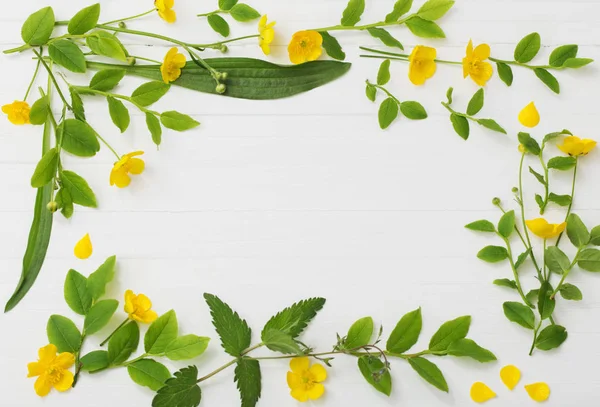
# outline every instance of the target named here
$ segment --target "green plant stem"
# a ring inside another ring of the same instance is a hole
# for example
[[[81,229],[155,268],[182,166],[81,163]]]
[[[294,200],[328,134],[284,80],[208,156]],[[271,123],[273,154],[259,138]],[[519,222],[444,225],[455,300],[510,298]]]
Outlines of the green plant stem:
[[[70,111],[72,111],[72,108],[66,99],[59,86],[57,82],[56,78],[52,72],[52,70],[48,65],[40,53],[38,53],[34,48],[33,50],[34,54],[38,57],[38,59],[44,67],[48,73],[49,76],[61,99]]]
[[[517,226],[516,223],[514,229],[525,247],[527,248],[527,245],[525,240],[521,232]],[[501,203],[499,203],[494,206],[497,206],[502,212],[504,215],[506,212],[506,211],[501,205]]]
[[[163,63],[160,61],[144,57],[139,56],[129,55],[133,58],[137,60],[141,60],[154,63],[159,65]]]
[[[545,188],[545,196],[543,201],[543,205],[540,208],[540,215],[543,215],[547,206],[549,197],[549,173],[548,168],[545,163],[542,156],[543,150],[542,150],[539,155],[540,162],[542,166],[544,173],[545,181],[546,181],[544,186]]]
[[[134,105],[140,110],[145,113],[150,113],[156,116],[160,116],[160,113],[146,108],[138,103],[131,97],[128,96],[101,91],[94,89],[88,87],[74,86],[74,89],[83,93],[90,93],[100,95],[107,97],[112,97],[118,99],[124,100]]]
[[[142,17],[154,12],[158,9],[154,8],[152,9],[147,11],[143,13],[121,19],[114,20],[107,22],[101,24],[105,25],[108,25],[121,22],[128,21]]]
[[[109,336],[103,341],[101,342],[99,346],[104,346],[120,329],[129,321],[129,317],[127,317]]]
[[[511,267],[517,288],[517,290],[521,298],[528,307],[533,308],[533,306],[529,300],[528,300],[523,291],[519,276],[518,271],[514,262],[513,256],[512,249],[509,239],[506,238],[498,233],[496,234],[503,239],[506,245],[507,249],[509,262]]]
[[[126,367],[136,362],[149,356],[149,354],[145,353],[135,358],[122,363],[114,367]]]
[[[217,9],[219,10],[213,10],[215,11],[205,13],[197,14],[197,17],[209,17],[207,16],[218,14],[222,12],[224,13],[228,13],[228,11]]]
[[[69,34],[65,34],[59,37],[51,38],[47,43],[47,45],[62,39],[78,39],[87,38],[88,34],[77,35]],[[10,54],[25,51],[34,48],[34,46],[27,44],[20,45],[22,46],[2,51],[5,54]]]
[[[399,105],[401,104],[401,101],[399,100],[385,88],[382,86],[375,84],[372,83],[368,80],[366,80],[366,83],[382,91],[388,95],[391,98]]]
[[[37,77],[41,63],[41,61],[42,60],[38,59],[34,73],[32,78],[29,84],[24,97],[22,101],[26,101],[28,97],[34,82]]]
[[[82,333],[81,338],[79,349],[80,349],[76,354],[74,379],[73,380],[72,386],[73,388],[76,386],[80,373],[82,366],[80,359],[81,351],[81,347],[82,349],[84,341],[86,337],[85,329]]]
[[[450,112],[458,116],[464,117],[465,118],[474,122],[479,122],[478,119],[467,114],[458,112],[451,108],[449,104],[445,102],[441,102],[442,105]]]
[[[376,50],[374,49],[363,47],[359,47],[360,49],[392,57],[388,58],[382,56],[374,55],[361,54],[360,57],[366,58],[385,59],[408,61],[409,59],[409,55]],[[438,59],[437,58],[433,61],[440,63],[455,65],[462,65],[462,62],[453,61]]]
[[[565,223],[571,213],[571,212],[574,200],[574,195],[575,191],[577,174],[578,162],[578,157],[575,157],[575,164],[573,174],[571,190],[571,201],[569,204],[565,218]],[[564,233],[564,230],[558,237],[556,241],[555,245],[558,246]]]
[[[360,31],[370,29],[368,28],[373,28],[389,26],[400,25],[404,24],[406,21],[417,15],[415,14],[411,14],[397,21],[389,22],[381,21],[374,23],[362,25],[349,26],[337,25],[319,28],[310,29],[310,31],[316,31],[321,32],[323,31],[356,30]]]
[[[562,67],[557,67],[549,65],[531,65],[524,63],[516,62],[518,61],[503,60],[491,57],[490,56],[489,60],[494,62],[505,63],[503,64],[518,66],[533,70],[538,69],[551,69],[560,70],[564,68]]]
[[[579,247],[577,251],[574,258],[573,259],[567,270],[565,270],[556,288],[553,292],[550,297],[552,299],[556,296],[563,284],[566,278],[569,274],[577,262],[578,261],[578,257],[581,252],[583,249],[583,247]]]
[[[241,40],[260,37],[260,34],[255,34],[253,35],[249,35],[235,38],[222,41],[208,44],[189,44],[195,48],[217,48],[221,45]]]
[[[542,321],[540,321],[538,325],[534,330],[534,334],[532,344],[529,352],[529,356],[531,356],[533,353],[535,346],[536,341],[537,339],[537,335],[542,323]]]

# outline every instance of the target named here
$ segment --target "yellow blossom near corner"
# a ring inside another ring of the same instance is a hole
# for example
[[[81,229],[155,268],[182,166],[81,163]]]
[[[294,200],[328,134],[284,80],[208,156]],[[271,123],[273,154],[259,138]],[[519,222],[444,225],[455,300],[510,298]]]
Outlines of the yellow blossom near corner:
[[[480,382],[475,382],[472,386],[470,390],[470,394],[471,398],[474,402],[481,403],[485,402],[496,397],[496,393],[492,390],[484,383]]]
[[[435,48],[419,45],[414,47],[409,57],[409,80],[415,85],[423,85],[427,79],[431,78],[436,73],[436,64],[435,60],[437,55],[437,52]]]
[[[466,49],[466,55],[462,62],[463,68],[463,75],[465,79],[468,75],[478,86],[484,86],[491,77],[494,72],[490,63],[485,61],[490,57],[490,46],[487,44],[481,44],[474,48],[472,40],[470,40]]]
[[[57,355],[57,349],[55,345],[51,344],[39,349],[38,354],[39,360],[28,364],[28,373],[27,377],[38,377],[34,385],[35,390],[37,395],[44,397],[54,388],[61,392],[69,390],[72,386],[74,380],[74,376],[72,372],[68,370],[75,362],[75,355],[65,352]]]
[[[134,157],[144,154],[143,151],[136,151],[125,155],[117,162],[114,165],[110,175],[110,186],[115,185],[120,188],[123,188],[129,185],[131,181],[129,174],[133,174],[137,175],[142,173],[145,168],[145,164],[143,160]]]
[[[78,258],[83,260],[88,258],[92,255],[93,249],[92,243],[89,234],[87,234],[77,242],[74,248],[74,255]]]
[[[157,319],[157,313],[151,309],[152,307],[152,302],[146,295],[142,294],[135,295],[132,290],[126,290],[124,297],[125,301],[124,310],[128,315],[130,319],[140,322],[147,323],[151,323]]]
[[[318,400],[324,393],[325,389],[322,383],[327,377],[327,373],[324,367],[319,364],[310,365],[310,361],[308,357],[297,357],[290,360],[290,370],[287,374],[287,383],[291,390],[291,396],[295,399],[301,402],[305,402],[309,400]]]
[[[181,68],[185,67],[186,63],[186,59],[185,55],[181,54],[176,47],[172,47],[167,53],[164,58],[163,62],[160,67],[160,69],[163,81],[167,84],[176,80],[181,76]]]
[[[526,224],[529,230],[537,236],[544,239],[547,239],[555,237],[562,233],[566,227],[566,222],[558,224],[550,224],[546,219],[542,218],[536,218],[538,219],[528,220],[527,219]]]
[[[16,125],[22,125],[30,123],[30,108],[29,104],[25,101],[19,101],[15,100],[13,103],[4,105],[2,107],[2,112],[8,115],[8,120],[12,123]]]
[[[539,124],[540,120],[540,116],[538,111],[534,103],[535,102],[530,102],[526,107],[521,110],[518,116],[518,120],[523,126],[531,128],[535,127]]]
[[[263,15],[259,21],[258,27],[259,35],[259,45],[265,55],[270,55],[271,50],[269,45],[274,41],[275,33],[274,26],[276,22],[267,23],[267,15]]]
[[[321,56],[323,39],[320,33],[316,31],[299,31],[294,34],[288,46],[288,50],[289,58],[292,63],[297,64],[316,60]]]
[[[532,399],[538,402],[546,401],[549,397],[550,393],[550,389],[547,384],[542,382],[531,384],[524,386],[527,392]]]
[[[571,156],[577,156],[586,155],[593,149],[594,149],[597,143],[595,140],[587,139],[582,139],[576,136],[566,136],[562,144],[557,146],[560,150],[567,154]]]
[[[171,9],[174,7],[174,0],[155,0],[155,6],[161,19],[169,23],[174,23],[176,20],[176,14],[174,10]]]
[[[512,365],[507,365],[502,368],[500,372],[500,377],[502,381],[510,390],[514,389],[520,380],[521,376],[521,372],[516,366]]]

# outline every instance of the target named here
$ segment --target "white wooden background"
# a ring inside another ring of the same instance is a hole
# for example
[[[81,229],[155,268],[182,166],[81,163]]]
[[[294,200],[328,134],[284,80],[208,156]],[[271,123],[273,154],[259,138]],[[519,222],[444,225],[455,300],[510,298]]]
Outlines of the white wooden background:
[[[393,363],[394,392],[389,400],[370,388],[360,375],[353,359],[338,358],[329,372],[326,397],[313,405],[345,406],[463,406],[471,404],[468,391],[473,381],[484,381],[500,395],[489,406],[532,406],[522,385],[546,380],[553,390],[548,406],[597,406],[600,329],[600,278],[590,273],[574,271],[571,281],[583,288],[584,300],[578,303],[559,302],[557,320],[567,326],[570,338],[559,350],[527,356],[531,333],[504,319],[501,304],[516,295],[491,284],[492,279],[511,276],[506,264],[494,267],[479,261],[474,254],[492,241],[464,230],[463,225],[475,219],[499,217],[489,201],[497,195],[510,202],[510,188],[516,184],[518,110],[534,99],[543,117],[535,136],[567,127],[582,137],[598,138],[597,106],[600,84],[596,67],[557,74],[563,92],[555,96],[528,71],[516,68],[514,86],[508,89],[495,75],[486,88],[486,105],[481,115],[495,118],[510,131],[507,137],[475,126],[467,143],[454,134],[441,102],[448,86],[455,86],[455,106],[465,106],[477,85],[463,78],[459,67],[442,66],[423,88],[409,85],[405,63],[393,63],[391,89],[401,100],[421,100],[430,114],[425,122],[398,121],[387,131],[378,130],[377,107],[364,97],[364,79],[375,79],[379,61],[359,59],[358,45],[379,46],[367,33],[341,33],[338,37],[353,64],[349,74],[327,86],[291,99],[253,103],[174,89],[156,105],[157,110],[177,109],[191,114],[203,123],[198,129],[182,134],[166,132],[160,152],[153,147],[142,116],[135,111],[130,129],[122,136],[110,122],[103,100],[86,100],[89,121],[121,152],[144,149],[147,171],[123,191],[109,186],[108,177],[114,158],[104,147],[95,159],[64,158],[65,166],[82,174],[97,192],[98,210],[78,209],[70,222],[57,215],[46,263],[35,286],[17,309],[0,317],[0,406],[149,406],[153,393],[132,383],[124,369],[83,377],[76,390],[39,399],[33,391],[33,379],[26,379],[26,364],[37,358],[37,349],[46,344],[45,324],[50,314],[61,313],[82,322],[65,305],[62,294],[63,280],[69,267],[90,274],[108,255],[118,255],[118,276],[108,292],[121,300],[126,288],[148,294],[159,313],[176,309],[182,332],[216,337],[201,293],[216,293],[238,310],[257,332],[273,313],[297,300],[311,296],[326,296],[327,304],[303,337],[304,341],[326,351],[357,317],[372,315],[388,334],[402,314],[422,305],[425,326],[417,348],[424,347],[441,322],[467,313],[474,316],[470,336],[496,353],[500,362],[484,365],[460,358],[437,359],[452,390],[448,395],[429,386],[402,360]],[[436,45],[439,57],[459,60],[469,39],[491,44],[493,56],[509,59],[519,38],[535,30],[543,36],[542,64],[556,45],[579,43],[581,56],[600,59],[600,0],[461,0],[441,22],[448,39],[429,41],[415,38],[405,27],[392,30],[408,49],[417,44]],[[4,304],[16,284],[30,223],[34,194],[28,183],[40,153],[41,128],[11,126],[4,117],[0,121],[0,271],[0,298]],[[336,24],[347,0],[251,0],[252,5],[278,23],[272,61],[287,62],[287,41],[297,29]],[[128,25],[202,43],[219,39],[195,13],[213,10],[217,1],[176,0],[178,23],[167,25],[154,15]],[[64,0],[31,0],[11,3],[0,15],[0,46],[5,49],[20,44],[20,25],[30,13],[50,3],[63,20],[87,3]],[[594,179],[600,168],[598,151],[583,159],[575,209],[590,226],[600,223],[600,192]],[[0,99],[5,104],[22,97],[34,67],[29,55],[1,56]],[[261,406],[295,406],[285,382],[286,362],[263,363],[264,386]],[[203,385],[203,406],[238,406],[238,396],[230,370]],[[152,0],[103,0],[103,21],[131,15],[151,8]],[[166,44],[122,36],[131,53],[163,58]],[[194,361],[204,374],[228,360],[215,338],[206,354]],[[499,369],[508,363],[519,365],[524,377],[513,393],[500,384]],[[73,243],[89,231],[95,250],[91,260],[79,261],[72,256]],[[393,0],[370,0],[362,21],[378,21],[392,9]],[[230,55],[261,56],[254,40],[230,47]],[[255,33],[255,24],[233,23],[232,36]],[[119,322],[122,310],[108,328],[86,343],[89,350]],[[557,179],[555,192],[567,193],[568,175]],[[122,90],[129,93],[142,80],[128,79]],[[75,83],[85,84],[88,77],[68,74]],[[548,216],[557,221],[564,215],[552,210]],[[186,364],[165,362],[173,371]]]

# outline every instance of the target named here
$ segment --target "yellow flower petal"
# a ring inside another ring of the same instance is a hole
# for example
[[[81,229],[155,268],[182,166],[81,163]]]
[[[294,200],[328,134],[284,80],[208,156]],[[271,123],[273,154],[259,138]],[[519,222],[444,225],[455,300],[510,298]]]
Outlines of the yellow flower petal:
[[[589,153],[596,145],[596,141],[589,139],[581,139],[576,136],[568,136],[564,138],[562,145],[556,145],[560,150],[567,154],[571,156],[576,156],[585,155]]]
[[[48,381],[45,374],[39,376],[36,380],[34,384],[34,388],[37,395],[41,397],[45,397],[50,391],[52,389],[52,385],[49,380]]]
[[[58,382],[54,383],[53,387],[60,392],[63,392],[69,390],[72,386],[74,380],[74,376],[72,372],[67,370],[65,370],[62,374],[61,378]]]
[[[528,220],[527,219],[526,224],[529,230],[537,236],[544,239],[547,239],[555,237],[562,233],[566,227],[566,222],[559,224],[551,224],[547,222],[544,218],[536,218],[538,219]]]
[[[324,394],[325,390],[325,388],[323,385],[319,383],[315,383],[307,391],[308,398],[312,400],[316,400],[320,398]]]
[[[297,374],[301,374],[308,370],[310,366],[310,361],[308,357],[297,357],[290,360],[290,368],[292,372]]]
[[[477,382],[472,385],[470,391],[470,395],[473,401],[478,403],[482,403],[496,397],[496,393],[495,393],[485,384],[481,382]]]
[[[305,389],[304,386],[300,386],[302,387],[293,388],[290,393],[292,397],[298,401],[302,402],[306,402],[309,398],[308,393]]]
[[[85,259],[89,258],[92,254],[93,249],[91,240],[89,234],[87,234],[78,241],[74,248],[74,253],[77,258],[81,259]]]
[[[150,309],[152,306],[152,302],[146,295],[142,294],[135,295],[132,290],[127,290],[124,296],[125,302],[124,309],[130,319],[144,323],[150,323],[155,321],[158,316],[156,312]]]
[[[507,365],[502,368],[500,372],[500,376],[502,381],[510,390],[514,389],[520,380],[521,376],[521,372],[516,366],[512,365]]]
[[[298,374],[291,372],[290,373],[288,370],[286,380],[287,378],[287,383],[291,390],[304,385],[303,384],[302,377]]]
[[[169,23],[174,23],[176,20],[176,13],[172,9],[174,5],[174,0],[155,0],[155,6],[161,19]]]
[[[10,122],[16,125],[22,125],[30,123],[30,107],[28,103],[24,101],[19,101],[15,100],[13,103],[2,106],[2,112],[7,114],[8,118]]]
[[[314,382],[322,382],[326,380],[327,376],[327,372],[325,368],[321,365],[319,364],[315,364],[309,368],[309,371],[311,375],[312,374]]]
[[[63,369],[67,369],[74,365],[75,363],[75,356],[71,353],[67,352],[63,352],[58,355],[54,361],[55,365]]]
[[[481,60],[485,60],[489,58],[490,56],[491,50],[489,45],[487,44],[480,44],[474,49],[473,53],[473,57],[474,57]]]
[[[56,346],[52,344],[48,344],[38,350],[38,357],[40,361],[40,362],[45,363],[47,364],[52,362],[56,358],[57,348]]]
[[[41,375],[45,370],[45,369],[44,365],[39,362],[32,362],[27,365],[28,371],[28,373],[27,377],[29,378]]]
[[[533,384],[525,385],[525,388],[530,397],[534,400],[538,402],[542,402],[548,399],[550,394],[550,389],[547,384],[542,382],[538,382]]]
[[[420,45],[414,47],[409,57],[409,79],[413,84],[418,85],[424,84],[426,80],[432,77],[436,71],[436,65],[435,60],[437,53],[436,49],[431,47],[421,46]]]
[[[539,124],[540,120],[540,116],[538,111],[533,101],[524,108],[520,112],[518,117],[519,121],[523,126],[531,128],[535,127]]]

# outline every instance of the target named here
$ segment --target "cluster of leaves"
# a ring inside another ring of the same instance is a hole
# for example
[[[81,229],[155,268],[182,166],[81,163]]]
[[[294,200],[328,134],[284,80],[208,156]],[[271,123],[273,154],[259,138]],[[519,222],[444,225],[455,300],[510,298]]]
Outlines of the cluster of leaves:
[[[218,9],[209,13],[201,14],[197,16],[206,16],[208,23],[213,30],[224,37],[228,37],[230,33],[230,28],[229,23],[220,14],[228,14],[235,20],[241,22],[247,22],[257,19],[261,16],[259,12],[247,4],[238,2],[238,0],[218,0]]]
[[[392,36],[384,27],[405,24],[414,35],[423,38],[445,38],[445,33],[435,21],[441,18],[451,9],[455,2],[451,0],[427,0],[416,12],[406,15],[412,8],[413,0],[397,0],[392,11],[381,21],[375,23],[357,26],[365,9],[365,0],[349,0],[347,6],[343,12],[340,25],[319,29],[323,39],[323,47],[329,56],[335,59],[344,60],[345,54],[338,40],[328,32],[354,26],[358,30],[366,30],[373,37],[378,39],[387,46],[404,49],[402,43]]]
[[[390,69],[390,60],[384,60],[379,67],[376,84],[366,81],[366,95],[369,100],[375,102],[378,90],[387,95],[380,105],[378,115],[379,124],[381,129],[385,129],[390,126],[393,121],[397,118],[400,111],[406,118],[413,120],[422,120],[428,117],[426,110],[419,102],[413,101],[401,101],[387,90],[384,86],[388,83],[391,78]]]
[[[537,77],[550,89],[557,94],[560,93],[560,84],[550,70],[576,69],[592,63],[594,59],[577,57],[578,51],[578,45],[572,44],[560,46],[553,50],[551,54],[547,65],[530,65],[529,63],[536,57],[540,50],[541,46],[541,38],[538,32],[534,32],[524,37],[517,45],[514,51],[514,60],[510,61],[491,58],[491,60],[496,62],[498,75],[506,85],[511,86],[513,82],[513,74],[511,65],[525,67],[531,69]]]
[[[496,120],[485,118],[478,118],[473,117],[480,112],[484,105],[484,92],[483,88],[478,89],[470,100],[467,107],[466,113],[461,113],[451,108],[453,101],[453,89],[452,87],[447,90],[447,101],[441,103],[450,113],[450,120],[456,133],[465,140],[467,140],[470,134],[470,126],[469,121],[476,123],[490,130],[506,134],[506,130],[495,121]]]

